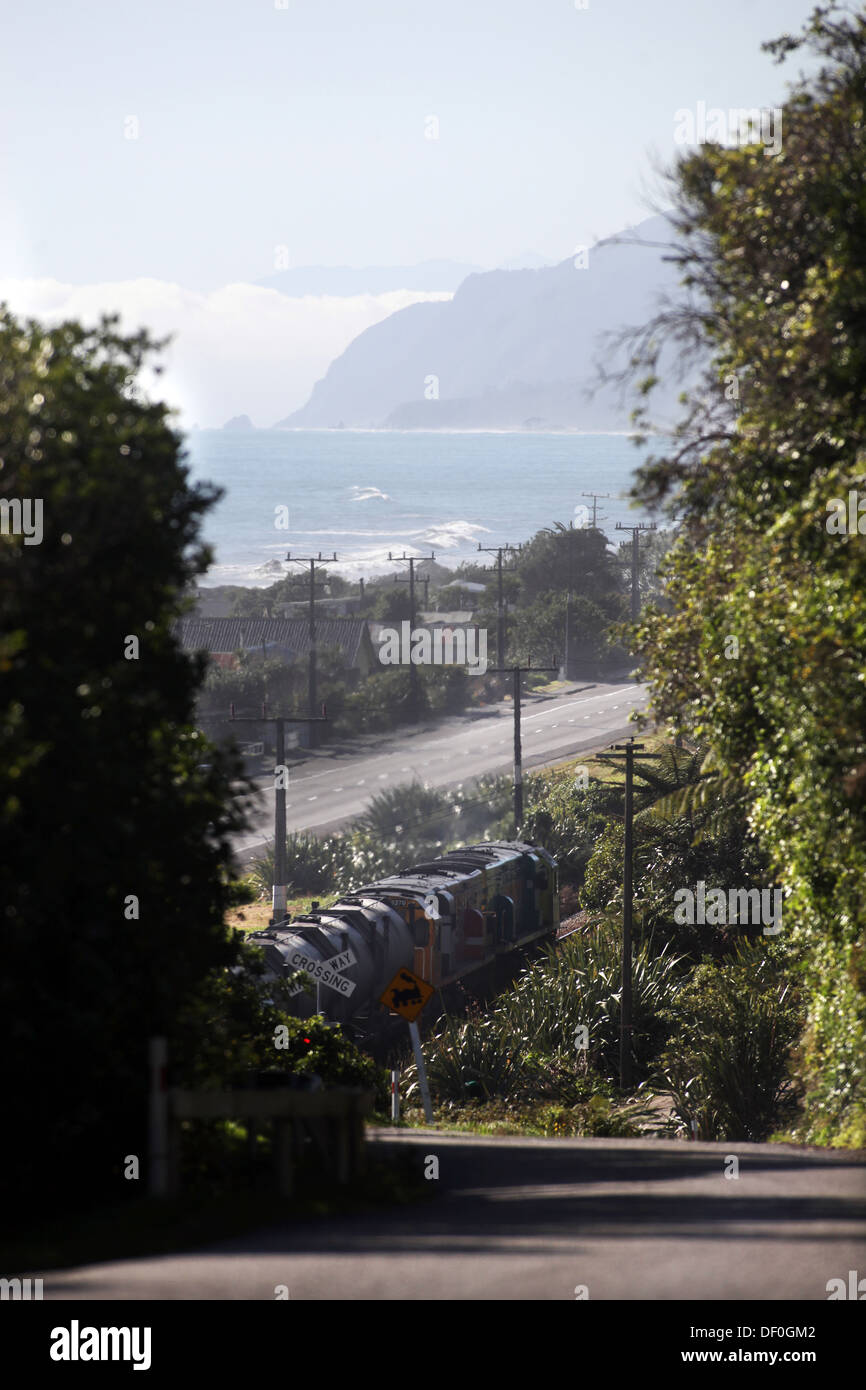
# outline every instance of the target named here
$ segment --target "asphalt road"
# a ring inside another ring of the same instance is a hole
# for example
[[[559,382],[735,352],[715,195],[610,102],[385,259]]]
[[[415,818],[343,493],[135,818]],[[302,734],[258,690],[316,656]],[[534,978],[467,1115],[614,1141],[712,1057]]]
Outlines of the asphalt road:
[[[769,1145],[689,1143],[653,1140],[489,1138],[418,1131],[392,1134],[372,1131],[379,1151],[403,1150],[422,1174],[431,1155],[440,1161],[433,1199],[409,1206],[280,1226],[195,1253],[101,1264],[47,1275],[44,1299],[274,1299],[277,1285],[287,1285],[291,1300],[573,1300],[580,1285],[591,1300],[827,1300],[827,1281],[866,1269],[866,1155]],[[730,1154],[739,1159],[739,1177],[725,1177]]]
[[[319,754],[290,769],[287,796],[287,830],[311,829],[321,833],[361,814],[373,795],[385,788],[416,780],[434,787],[453,786],[489,772],[509,771],[513,764],[513,706],[509,700],[488,710],[448,720],[435,729],[381,739],[367,751],[336,751]],[[583,750],[594,749],[635,730],[629,723],[630,712],[647,704],[646,686],[625,683],[574,688],[558,696],[523,703],[521,722],[524,768],[560,761]],[[251,818],[251,829],[234,840],[235,851],[241,862],[273,836],[274,789],[267,785]]]

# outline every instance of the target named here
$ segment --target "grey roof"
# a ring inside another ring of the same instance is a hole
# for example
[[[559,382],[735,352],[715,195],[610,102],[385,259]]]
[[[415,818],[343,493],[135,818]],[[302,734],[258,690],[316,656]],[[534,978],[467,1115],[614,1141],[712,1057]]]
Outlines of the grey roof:
[[[235,617],[231,618],[187,618],[174,623],[174,629],[185,650],[205,651],[211,654],[230,654],[240,650],[252,650],[275,647],[300,655],[306,655],[309,650],[309,622],[305,619],[253,618]],[[365,620],[351,618],[337,619],[316,618],[316,648],[338,647],[350,667],[357,663],[367,632]]]
[[[451,612],[423,611],[418,614],[421,625],[429,627],[444,626],[467,626],[473,624],[474,614],[471,610],[456,610]]]

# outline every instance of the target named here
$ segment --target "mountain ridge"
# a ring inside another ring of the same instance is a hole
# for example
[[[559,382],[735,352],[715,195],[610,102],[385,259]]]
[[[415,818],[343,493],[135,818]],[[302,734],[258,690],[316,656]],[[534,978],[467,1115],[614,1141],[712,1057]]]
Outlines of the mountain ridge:
[[[660,215],[589,248],[584,269],[579,256],[545,268],[473,272],[462,281],[449,301],[410,305],[359,334],[316,383],[306,404],[275,423],[274,428],[455,429],[510,428],[628,430],[629,410],[611,387],[592,391],[603,332],[649,320],[661,295],[676,288],[677,272],[663,259],[664,245],[642,246],[641,240],[671,244],[671,228]],[[657,400],[665,407],[673,403],[680,384],[659,389]]]

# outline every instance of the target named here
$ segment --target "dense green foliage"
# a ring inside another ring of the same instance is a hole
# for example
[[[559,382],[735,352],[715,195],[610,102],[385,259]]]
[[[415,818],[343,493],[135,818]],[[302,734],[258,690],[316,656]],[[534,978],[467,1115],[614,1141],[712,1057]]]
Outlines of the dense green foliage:
[[[90,330],[71,322],[49,329],[0,314],[0,492],[5,500],[40,499],[44,532],[36,545],[9,527],[0,536],[0,827],[4,851],[0,863],[0,1050],[4,1059],[5,1184],[21,1214],[135,1194],[141,1185],[122,1178],[125,1155],[137,1155],[146,1181],[148,1038],[165,1034],[177,1077],[216,1084],[229,1069],[263,1062],[270,1016],[260,999],[228,973],[238,959],[239,943],[223,924],[233,894],[228,873],[230,833],[242,828],[242,802],[230,794],[236,761],[206,743],[193,724],[204,662],[184,656],[171,630],[191,583],[211,559],[199,540],[200,521],[216,494],[191,484],[166,407],[145,400],[137,381],[157,345],[144,334],[122,338],[110,319]],[[315,1046],[315,1065],[341,1077],[367,1065],[330,1035]],[[282,1064],[309,1065],[295,1051]]]
[[[620,934],[615,926],[604,922],[594,929],[572,934],[557,948],[549,948],[545,959],[525,970],[512,992],[502,995],[486,1015],[455,1024],[448,1018],[444,1030],[424,1044],[431,1092],[436,1100],[458,1102],[504,1098],[517,1102],[547,1100],[571,1106],[586,1100],[598,1086],[615,1081],[618,1075],[620,1011]],[[668,1034],[662,1017],[673,1001],[679,984],[678,962],[667,949],[656,953],[644,946],[635,951],[633,979],[634,1053],[638,1077],[646,1077]],[[577,1048],[579,1027],[587,1028],[586,1048]],[[406,1069],[410,1086],[415,1079],[414,1065]]]
[[[209,772],[197,772],[204,747],[192,714],[201,665],[184,657],[170,631],[184,591],[209,560],[198,540],[198,525],[214,494],[191,486],[165,407],[144,401],[134,383],[153,346],[144,334],[123,339],[109,321],[90,331],[70,322],[49,330],[0,314],[0,448],[3,496],[43,500],[43,542],[28,547],[20,535],[0,536],[0,716],[3,744],[0,772],[2,971],[0,978],[0,1049],[5,1060],[4,1107],[18,1199],[45,1183],[54,1193],[80,1194],[100,1185],[125,1151],[143,1153],[147,1038],[168,1029],[177,1008],[210,970],[235,956],[223,926],[229,833],[240,821],[228,807],[229,761],[213,753]]]
[[[526,780],[527,802],[523,832],[528,839],[541,844],[557,858],[561,885],[581,883],[598,839],[621,802],[621,794],[618,789],[591,780],[584,786],[570,770],[558,770],[536,774]]]
[[[387,1093],[385,1074],[370,1057],[360,1053],[337,1026],[328,1025],[321,1016],[300,1020],[288,1012],[292,980],[278,980],[264,975],[260,952],[253,946],[242,947],[236,969],[214,971],[207,977],[193,1000],[181,1011],[172,1031],[172,1083],[209,1089],[248,1084],[254,1075],[264,1073],[302,1079],[318,1076],[325,1085],[364,1086],[376,1092],[379,1103],[384,1104]]]
[[[792,983],[786,948],[760,940],[740,943],[727,961],[700,964],[664,1016],[672,1033],[670,1047],[661,1060],[660,1075],[674,1100],[675,1112],[690,1131],[694,1120],[699,1139],[763,1141],[786,1118],[790,1121],[796,1096],[790,1077],[791,1050],[802,1027],[803,1015],[798,988]]]
[[[711,351],[704,391],[694,394],[672,450],[644,468],[638,490],[643,500],[666,499],[681,520],[681,536],[671,552],[667,593],[673,612],[648,611],[635,636],[657,712],[671,727],[705,740],[725,775],[739,781],[748,796],[748,821],[785,893],[785,935],[803,955],[809,1005],[801,1074],[806,1087],[806,1134],[823,1142],[866,1142],[866,1001],[863,961],[866,944],[866,703],[863,678],[866,665],[866,539],[857,529],[836,534],[829,524],[835,500],[866,492],[866,218],[863,200],[866,79],[866,17],[828,8],[814,13],[807,40],[823,64],[785,103],[783,150],[769,159],[761,146],[727,149],[709,145],[681,160],[673,178],[679,257],[693,305],[672,319],[680,343]],[[643,363],[653,371],[659,324],[644,334]],[[787,37],[770,46],[780,56],[806,41]]]
[[[655,940],[658,946],[666,942],[696,962],[705,952],[717,956],[730,952],[742,934],[761,933],[761,927],[750,924],[692,924],[675,920],[675,893],[682,888],[694,889],[698,880],[703,880],[708,888],[745,889],[766,887],[768,883],[765,861],[743,826],[724,834],[706,835],[695,845],[693,822],[686,817],[670,822],[635,821],[633,855],[634,894],[633,905],[636,936]],[[587,866],[581,897],[582,906],[592,909],[610,908],[621,915],[622,903],[623,826],[611,821],[597,842]]]

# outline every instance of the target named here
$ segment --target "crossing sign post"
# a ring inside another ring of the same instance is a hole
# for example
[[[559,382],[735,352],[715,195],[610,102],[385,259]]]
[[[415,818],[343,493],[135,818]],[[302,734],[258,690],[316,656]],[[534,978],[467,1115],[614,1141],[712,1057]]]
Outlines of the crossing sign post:
[[[380,1002],[407,1019],[418,1074],[426,1123],[433,1124],[433,1113],[417,1019],[434,992],[434,987],[410,970],[404,968],[398,971],[380,998]]]

